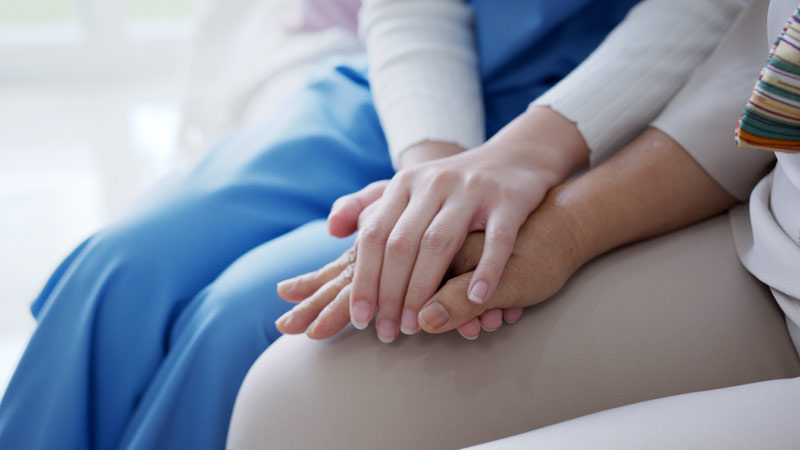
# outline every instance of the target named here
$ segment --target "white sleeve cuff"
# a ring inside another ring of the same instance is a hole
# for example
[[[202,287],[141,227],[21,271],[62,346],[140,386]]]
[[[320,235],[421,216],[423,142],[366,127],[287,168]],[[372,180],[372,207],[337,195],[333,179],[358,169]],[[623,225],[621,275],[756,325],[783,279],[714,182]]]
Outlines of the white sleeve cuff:
[[[401,153],[415,144],[425,141],[442,141],[469,148],[480,145],[485,139],[484,112],[471,8],[462,0],[366,0],[362,9],[361,32],[366,41],[369,61],[369,76],[376,108],[388,142],[393,162],[396,168]]]

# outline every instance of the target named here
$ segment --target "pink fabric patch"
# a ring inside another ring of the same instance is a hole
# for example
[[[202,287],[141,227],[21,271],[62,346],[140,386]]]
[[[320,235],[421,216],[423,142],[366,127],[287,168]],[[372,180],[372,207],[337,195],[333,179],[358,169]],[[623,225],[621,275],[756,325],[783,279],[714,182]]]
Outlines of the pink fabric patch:
[[[356,33],[358,21],[358,11],[361,4],[361,0],[300,0],[302,4],[302,17],[296,31],[317,31],[332,27],[340,27]]]

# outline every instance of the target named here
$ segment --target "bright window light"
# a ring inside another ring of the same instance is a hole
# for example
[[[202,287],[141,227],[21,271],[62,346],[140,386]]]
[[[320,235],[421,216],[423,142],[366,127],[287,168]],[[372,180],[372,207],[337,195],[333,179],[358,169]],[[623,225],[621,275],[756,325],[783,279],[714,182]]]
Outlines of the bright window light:
[[[0,58],[3,68],[0,72],[0,82],[69,78],[73,79],[92,77],[103,79],[110,77],[135,77],[143,74],[174,69],[177,55],[191,35],[194,14],[202,0],[0,0]]]
[[[0,25],[17,25],[73,22],[78,19],[78,0],[4,0],[0,2]]]
[[[170,1],[158,0],[127,0],[127,9],[129,14],[129,18],[134,20],[145,19],[183,18],[191,15],[199,2],[199,0],[174,0]]]

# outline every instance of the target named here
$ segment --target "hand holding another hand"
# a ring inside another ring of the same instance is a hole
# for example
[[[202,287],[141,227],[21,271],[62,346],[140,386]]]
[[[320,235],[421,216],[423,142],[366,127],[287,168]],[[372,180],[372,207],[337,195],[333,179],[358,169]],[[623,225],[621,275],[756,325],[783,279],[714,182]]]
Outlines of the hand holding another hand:
[[[308,303],[340,304],[349,296],[350,319],[357,328],[364,329],[375,316],[378,337],[385,342],[392,342],[399,332],[413,334],[420,331],[419,311],[438,290],[455,255],[471,232],[484,231],[482,249],[465,288],[465,296],[481,310],[484,326],[501,323],[501,313],[485,306],[497,288],[505,266],[513,250],[519,228],[530,213],[538,207],[550,188],[585,164],[588,152],[576,126],[548,108],[533,108],[518,118],[485,145],[466,152],[451,144],[425,142],[403,154],[414,165],[398,172],[393,179],[374,183],[360,191],[337,200],[329,217],[331,235],[343,237],[359,230],[358,242],[348,265],[338,261],[333,267],[343,276],[316,275],[324,283],[312,288],[321,290],[308,299]],[[317,298],[326,298],[334,283],[340,285],[335,298],[311,301]],[[479,331],[477,320],[461,332]],[[289,300],[303,300],[284,292]]]
[[[467,339],[477,338],[481,329],[492,331],[502,325],[503,317],[507,323],[515,323],[522,314],[522,308],[536,304],[550,297],[561,288],[566,281],[590,256],[579,243],[579,225],[553,201],[546,201],[523,225],[497,290],[485,304],[475,304],[467,300],[467,288],[482,254],[485,238],[482,232],[472,232],[455,256],[449,270],[447,282],[423,306],[419,318],[422,330],[431,333],[441,333],[456,329]],[[320,270],[281,283],[279,290],[280,297],[299,304],[276,323],[280,331],[287,334],[307,333],[311,338],[322,339],[333,336],[349,323],[348,305],[356,253],[355,249],[350,249],[338,259]]]
[[[312,339],[325,339],[331,337],[343,329],[350,322],[349,307],[349,297],[356,253],[355,249],[350,249],[335,261],[316,271],[284,282],[279,285],[278,292],[283,299],[298,305],[276,322],[279,331],[285,334],[297,334],[305,332]],[[496,309],[489,310],[465,323],[457,329],[462,336],[471,340],[477,338],[481,330],[494,331],[502,325],[503,319],[510,324],[516,322],[522,314],[522,308],[512,308],[504,310]],[[475,257],[474,262],[464,261],[459,265],[467,267],[476,265],[479,251],[462,251],[464,257]],[[482,241],[472,239],[470,245],[482,246]]]

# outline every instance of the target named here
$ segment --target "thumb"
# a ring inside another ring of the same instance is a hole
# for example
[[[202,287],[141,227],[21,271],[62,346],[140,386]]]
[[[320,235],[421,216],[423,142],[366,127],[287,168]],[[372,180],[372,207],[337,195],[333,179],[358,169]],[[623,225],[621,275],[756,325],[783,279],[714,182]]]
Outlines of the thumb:
[[[435,334],[443,333],[462,326],[491,308],[505,308],[517,306],[512,296],[506,295],[499,289],[497,295],[493,295],[485,304],[479,305],[469,301],[467,297],[467,289],[474,272],[469,272],[451,279],[424,305],[419,314],[418,318],[421,328],[426,332]]]

